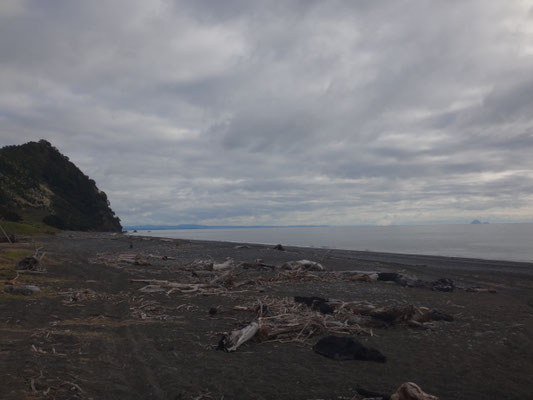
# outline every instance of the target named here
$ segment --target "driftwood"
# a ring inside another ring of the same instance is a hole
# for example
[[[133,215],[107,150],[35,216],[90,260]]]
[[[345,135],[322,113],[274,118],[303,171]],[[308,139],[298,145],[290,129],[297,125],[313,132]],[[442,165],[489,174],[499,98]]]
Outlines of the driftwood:
[[[44,269],[42,266],[42,260],[46,253],[41,251],[42,247],[37,248],[32,256],[26,257],[17,263],[17,271],[27,271],[39,272],[43,273]]]
[[[151,265],[146,258],[142,257],[144,256],[137,255],[135,258],[134,263],[134,265],[145,266],[149,266]]]
[[[216,277],[209,282],[210,285],[218,285],[231,282],[234,276],[234,268],[233,268],[229,270],[220,275],[221,276]]]
[[[400,324],[418,328],[436,328],[434,321],[452,321],[453,317],[436,310],[410,305],[403,307],[377,307],[369,303],[359,302],[326,301],[317,297],[300,297],[293,301],[287,298],[276,298],[270,299],[266,297],[251,305],[236,306],[232,309],[240,311],[256,312],[259,325],[259,332],[256,337],[260,342],[273,341],[292,342],[290,341],[302,342],[313,336],[324,333],[335,334],[360,335],[374,335],[371,328],[377,325],[382,327],[391,325]],[[325,306],[329,307],[326,314],[319,306]]]
[[[162,256],[152,254],[148,254],[147,258],[153,258],[160,259],[164,261],[171,260],[175,260],[178,258],[164,255]]]
[[[14,271],[20,274],[34,274],[32,275],[46,274],[46,271],[42,271],[26,270],[18,270],[18,269]]]
[[[337,313],[344,311],[354,314],[372,318],[381,321],[387,325],[406,324],[411,327],[428,328],[435,328],[433,321],[453,321],[454,317],[435,309],[430,309],[426,307],[419,307],[412,305],[408,305],[401,307],[377,307],[371,304],[364,302],[352,302],[332,301],[327,303],[335,308]]]
[[[251,322],[250,324],[243,328],[239,330],[232,331],[229,335],[222,337],[217,348],[229,352],[233,352],[237,350],[240,346],[251,339],[255,336],[259,329],[259,324],[256,322]]]
[[[467,292],[487,293],[497,293],[496,289],[488,288],[475,287],[471,287],[466,289]]]
[[[275,265],[265,264],[262,259],[257,259],[252,263],[244,262],[238,265],[242,268],[245,269],[266,270],[275,270],[276,266]]]
[[[292,299],[284,298],[263,298],[262,301],[258,301],[258,306],[251,306],[240,308],[243,310],[257,310],[258,314],[259,330],[257,337],[260,342],[273,341],[292,342],[290,341],[302,342],[314,335],[326,332],[340,334],[366,334],[371,335],[371,331],[360,326],[357,318],[347,318],[342,314],[323,314],[308,307],[303,303],[296,303]]]
[[[406,382],[401,385],[393,395],[391,395],[390,400],[439,400],[439,398],[435,396],[426,393],[422,391],[422,390],[419,386],[412,382]]]
[[[132,264],[134,264],[137,256],[137,254],[125,253],[118,255],[117,260],[119,262],[124,262]]]
[[[337,271],[336,273],[339,278],[356,281],[374,281],[378,280],[378,272],[372,271],[348,270],[350,271]]]
[[[192,271],[192,276],[201,278],[204,277],[210,277],[210,278],[216,275],[217,274],[213,271],[209,271],[199,270],[197,271]]]
[[[325,269],[320,263],[312,261],[306,260],[300,260],[296,261],[291,261],[284,263],[281,267],[281,269],[289,270],[319,271],[324,271]]]
[[[11,245],[13,243],[11,239],[0,224],[0,229],[7,240]]]
[[[184,293],[196,292],[202,289],[215,287],[219,285],[210,284],[192,283],[185,283],[171,282],[166,280],[144,279],[131,279],[130,282],[140,282],[145,283],[148,285],[138,290],[145,292],[158,292],[163,291],[166,289],[170,289],[167,293],[177,290]]]
[[[232,267],[234,263],[233,259],[229,258],[223,263],[214,264],[212,265],[212,269],[215,271],[219,271],[228,269]]]

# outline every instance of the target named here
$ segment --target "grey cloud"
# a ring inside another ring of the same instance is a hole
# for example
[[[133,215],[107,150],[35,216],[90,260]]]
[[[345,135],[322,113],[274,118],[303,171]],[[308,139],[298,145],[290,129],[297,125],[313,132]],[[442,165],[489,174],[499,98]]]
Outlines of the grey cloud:
[[[104,189],[124,223],[252,223],[267,224],[324,223],[393,223],[471,220],[470,215],[486,215],[495,220],[532,220],[533,163],[530,156],[533,144],[532,86],[531,9],[517,0],[503,3],[481,1],[429,3],[416,0],[372,2],[328,1],[249,2],[245,1],[109,1],[104,6],[90,1],[22,1],[23,6],[0,15],[0,97],[1,145],[45,138],[62,150]]]

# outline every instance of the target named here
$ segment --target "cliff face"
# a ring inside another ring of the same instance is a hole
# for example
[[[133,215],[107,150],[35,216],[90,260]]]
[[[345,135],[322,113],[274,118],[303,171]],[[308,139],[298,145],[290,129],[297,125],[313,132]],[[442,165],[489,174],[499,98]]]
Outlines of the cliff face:
[[[120,221],[111,209],[106,194],[98,189],[94,181],[84,174],[71,162],[47,141],[42,140],[38,142],[31,142],[18,146],[7,146],[0,149],[0,216],[7,220],[28,219],[40,219],[47,224],[61,229],[105,231],[122,231]]]

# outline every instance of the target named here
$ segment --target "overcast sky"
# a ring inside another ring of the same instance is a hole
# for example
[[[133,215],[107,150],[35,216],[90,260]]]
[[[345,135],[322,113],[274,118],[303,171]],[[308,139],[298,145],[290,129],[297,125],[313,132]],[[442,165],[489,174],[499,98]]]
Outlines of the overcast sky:
[[[497,222],[533,221],[533,2],[514,0],[266,1],[234,0],[148,1],[0,0],[0,146],[45,138],[65,154],[107,193],[113,208],[124,224],[331,224],[335,225],[469,222],[475,218]]]

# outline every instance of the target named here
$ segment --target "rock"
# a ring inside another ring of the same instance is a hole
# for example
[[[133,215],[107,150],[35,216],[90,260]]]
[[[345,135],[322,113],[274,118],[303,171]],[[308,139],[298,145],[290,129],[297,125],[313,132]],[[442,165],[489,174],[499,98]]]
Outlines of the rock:
[[[397,273],[381,272],[379,273],[378,274],[378,278],[377,280],[382,281],[386,281],[398,282],[398,279],[399,281],[401,275]]]
[[[18,262],[17,267],[18,269],[23,270],[32,270],[37,266],[39,265],[39,260],[36,258],[32,256],[25,258]]]
[[[358,360],[382,362],[386,362],[386,358],[382,353],[375,349],[366,347],[356,340],[349,337],[328,336],[321,339],[313,346],[313,350],[317,353],[329,358],[337,360]]]
[[[313,296],[309,297],[303,296],[295,296],[294,301],[298,303],[303,303],[310,307],[314,310],[321,312],[323,314],[331,314],[334,312],[334,308],[328,304],[328,300],[319,297]]]
[[[450,322],[455,320],[454,319],[452,315],[447,314],[435,309],[433,309],[429,311],[429,315],[432,321],[446,321]]]
[[[277,244],[277,245],[273,247],[273,249],[281,251],[285,251],[285,249],[281,244]]]
[[[411,320],[417,311],[415,307],[410,305],[403,307],[387,307],[377,308],[369,312],[369,315],[372,317],[388,323],[393,324],[403,321]]]
[[[452,292],[455,288],[455,284],[453,280],[446,278],[441,278],[431,283],[431,290],[435,291],[448,292]]]
[[[284,263],[281,267],[282,269],[289,270],[297,270],[318,271],[324,271],[325,269],[322,265],[316,262],[307,260],[300,260],[298,261],[291,261]]]
[[[439,400],[439,398],[435,396],[426,393],[422,391],[422,390],[419,386],[412,382],[406,382],[401,385],[394,394],[391,395],[390,400]]]
[[[19,286],[9,285],[5,285],[4,288],[4,292],[12,294],[18,294],[27,296],[36,293],[40,292],[40,288],[34,285],[25,285]]]
[[[361,396],[355,399],[351,399],[351,400],[355,400],[359,399],[364,400],[388,400],[389,396],[376,392],[368,390],[365,389],[358,385],[356,387],[356,391],[359,396]]]

